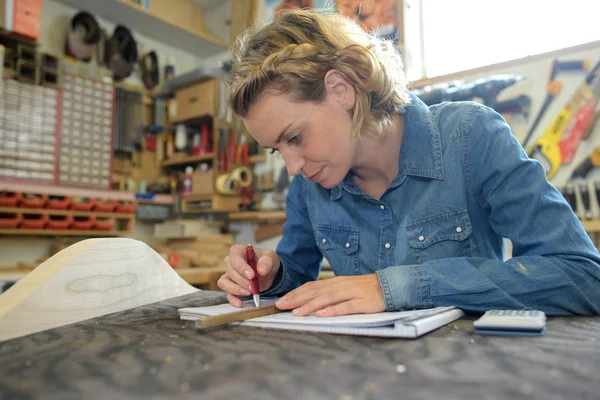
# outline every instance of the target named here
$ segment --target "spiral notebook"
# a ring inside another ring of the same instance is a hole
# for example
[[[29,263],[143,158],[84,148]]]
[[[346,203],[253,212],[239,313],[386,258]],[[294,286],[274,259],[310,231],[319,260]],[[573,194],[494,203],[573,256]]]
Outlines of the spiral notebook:
[[[268,329],[277,329],[362,336],[406,338],[416,338],[461,318],[464,314],[461,310],[455,307],[437,307],[428,309],[368,314],[361,314],[333,317],[317,317],[315,314],[303,317],[295,316],[288,312],[283,312],[235,323],[242,326],[250,326]],[[181,320],[195,320],[203,317],[238,311],[241,310],[228,304],[223,304],[215,306],[184,308],[178,310]],[[254,308],[253,302],[249,300],[244,302],[243,308]],[[261,301],[262,305],[274,304],[275,299],[265,299]]]

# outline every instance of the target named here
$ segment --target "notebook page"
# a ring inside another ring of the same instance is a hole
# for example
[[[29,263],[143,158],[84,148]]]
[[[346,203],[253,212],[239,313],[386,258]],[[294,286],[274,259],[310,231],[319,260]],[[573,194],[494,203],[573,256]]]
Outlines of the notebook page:
[[[288,324],[314,326],[345,327],[361,327],[365,328],[374,327],[379,327],[393,325],[396,321],[416,319],[436,314],[452,308],[453,307],[437,307],[437,308],[396,312],[386,312],[370,314],[360,314],[332,317],[318,317],[313,314],[304,317],[291,315],[291,312],[283,312],[266,316],[250,319],[255,324],[267,325],[270,324]],[[184,308],[178,310],[182,319],[197,319],[204,316],[209,316],[238,311],[245,308],[255,308],[251,299],[243,303],[242,309],[234,307],[228,303],[215,306]],[[274,304],[276,299],[261,299],[261,305],[270,305]]]

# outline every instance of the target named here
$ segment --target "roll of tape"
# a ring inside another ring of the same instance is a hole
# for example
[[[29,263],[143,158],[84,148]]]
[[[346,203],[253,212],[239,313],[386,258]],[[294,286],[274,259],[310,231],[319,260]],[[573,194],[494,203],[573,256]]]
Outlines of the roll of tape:
[[[253,175],[251,170],[246,167],[238,167],[229,173],[218,176],[216,180],[216,189],[219,194],[224,195],[238,195],[241,188],[250,187],[253,181]]]
[[[215,184],[217,192],[222,195],[233,195],[237,194],[237,190],[236,183],[232,178],[231,174],[224,174],[217,177]]]
[[[252,185],[253,177],[252,171],[249,168],[241,166],[234,169],[231,174],[232,174],[233,179],[237,181],[240,187],[249,187]]]

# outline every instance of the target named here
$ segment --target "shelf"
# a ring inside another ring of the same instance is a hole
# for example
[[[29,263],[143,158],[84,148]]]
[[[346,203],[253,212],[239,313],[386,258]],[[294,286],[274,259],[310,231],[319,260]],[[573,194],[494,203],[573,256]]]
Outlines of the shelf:
[[[30,208],[18,207],[12,208],[4,207],[0,207],[0,213],[17,213],[33,215],[55,215],[62,216],[66,215],[77,216],[84,216],[82,217],[91,216],[113,218],[119,220],[127,219],[128,220],[135,218],[135,213],[129,213],[104,212],[86,211],[59,210],[40,208]]]
[[[163,205],[173,205],[174,201],[174,197],[173,195],[161,194],[157,194],[150,198],[137,198],[136,200],[138,204]]]
[[[227,50],[229,44],[207,33],[180,26],[161,15],[136,4],[129,0],[57,0],[61,2],[80,10],[84,10],[107,19],[111,22],[133,28],[134,37],[137,32],[162,42],[169,46],[180,49],[198,56],[205,57],[217,54]]]
[[[188,283],[194,285],[212,285],[216,286],[216,282],[221,275],[225,272],[226,268],[223,266],[219,266],[217,267],[210,267],[202,268],[204,267],[186,268],[177,268],[173,269],[180,275],[180,277]]]
[[[581,222],[583,226],[586,231],[591,233],[596,232],[600,232],[600,219],[595,219],[593,220],[581,220]]]
[[[249,220],[286,220],[286,211],[247,211],[245,212],[234,212],[228,214],[228,219],[232,221]]]
[[[205,161],[209,161],[213,159],[215,153],[210,153],[205,155],[199,156],[175,156],[168,160],[161,162],[161,166],[164,167],[180,165],[191,164],[200,162]]]
[[[249,157],[249,162],[250,164],[254,164],[266,162],[266,155],[264,154],[258,154]]]
[[[93,189],[76,187],[56,186],[52,185],[6,182],[0,180],[0,191],[7,191],[18,192],[53,195],[58,196],[87,197],[94,198],[99,198],[109,200],[115,200],[132,201],[136,199],[133,193],[98,189]]]
[[[75,236],[98,237],[127,236],[133,233],[132,232],[126,231],[110,231],[88,230],[60,230],[38,229],[22,229],[18,228],[16,229],[0,229],[0,235],[16,235],[23,236],[21,235],[38,236]]]

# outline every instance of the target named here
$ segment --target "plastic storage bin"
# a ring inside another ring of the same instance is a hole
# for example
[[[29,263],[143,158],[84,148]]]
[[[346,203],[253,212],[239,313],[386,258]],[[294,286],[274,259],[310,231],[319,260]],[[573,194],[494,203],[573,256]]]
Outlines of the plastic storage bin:
[[[110,200],[96,199],[96,201],[94,207],[94,211],[99,212],[113,212],[116,208],[118,204],[119,203],[115,200]]]
[[[22,197],[22,193],[18,192],[0,191],[0,207],[17,207]]]
[[[74,217],[73,218],[73,222],[71,226],[71,229],[80,230],[91,230],[94,226],[96,222],[96,218],[93,216],[76,216]]]
[[[22,215],[18,213],[0,213],[0,228],[5,229],[13,229],[17,228],[19,224],[20,224],[22,219]]]
[[[20,207],[25,208],[42,208],[46,205],[49,196],[46,194],[23,194],[23,195],[20,201]]]
[[[72,202],[72,198],[69,196],[54,196],[50,195],[46,207],[48,209],[52,209],[63,210],[68,209]]]
[[[73,217],[70,215],[48,215],[47,229],[68,229],[73,222]]]
[[[116,223],[115,218],[96,217],[96,223],[94,227],[95,230],[100,230],[109,231],[113,229]]]
[[[70,207],[70,209],[77,211],[91,211],[92,209],[95,205],[96,204],[95,199],[86,197],[76,197],[72,199],[72,203]]]
[[[43,229],[47,223],[48,219],[48,215],[38,214],[23,214],[23,218],[21,222],[21,228],[26,229]]]

